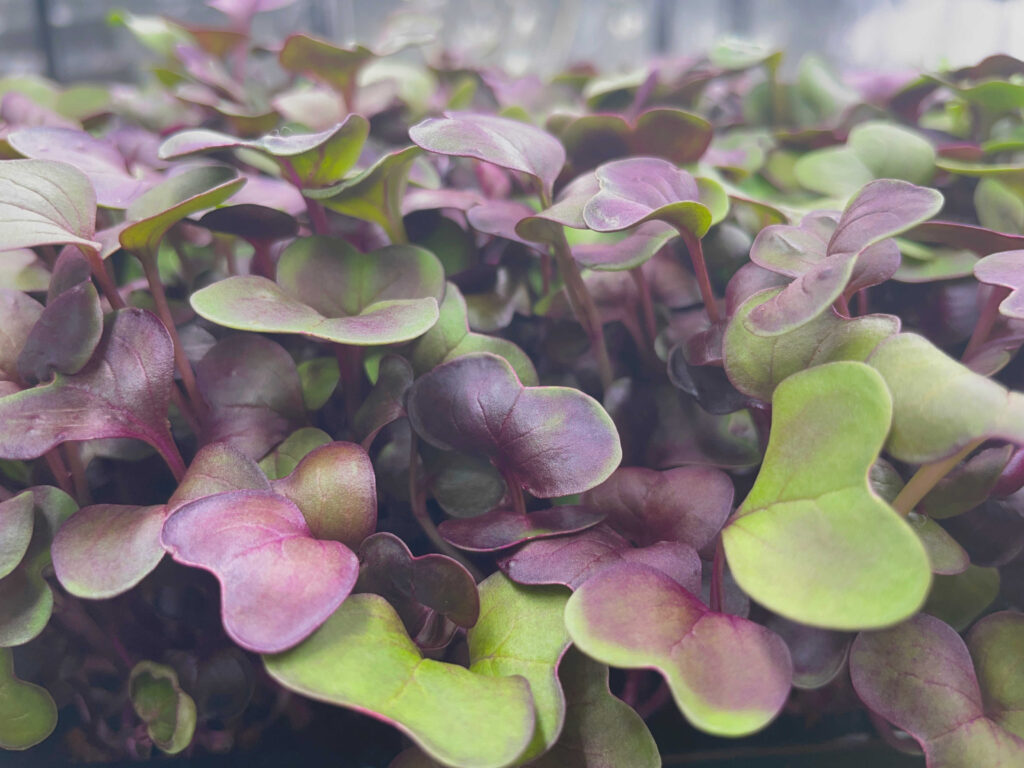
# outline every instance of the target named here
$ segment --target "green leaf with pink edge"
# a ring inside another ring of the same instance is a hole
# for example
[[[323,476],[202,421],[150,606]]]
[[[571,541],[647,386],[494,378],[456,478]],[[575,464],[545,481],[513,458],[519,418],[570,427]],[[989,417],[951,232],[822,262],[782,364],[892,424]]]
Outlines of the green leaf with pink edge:
[[[537,373],[530,358],[514,343],[499,337],[476,333],[470,330],[465,299],[456,285],[448,282],[439,310],[438,322],[415,342],[410,358],[415,374],[421,375],[444,363],[465,355],[480,352],[489,352],[504,358],[512,366],[520,380],[526,386],[536,386],[538,382]]]
[[[31,492],[25,491],[0,503],[0,580],[10,574],[24,558],[32,538],[35,516],[34,498]]]
[[[645,547],[635,547],[605,523],[578,533],[529,541],[514,552],[499,559],[499,569],[518,584],[561,584],[573,590],[605,568],[624,562],[640,564],[662,571],[695,595],[700,592],[702,567],[700,557],[692,546],[675,541],[660,541]]]
[[[6,458],[25,459],[40,457],[55,446],[66,441],[82,441],[103,438],[132,437],[147,442],[163,456],[174,471],[184,471],[170,432],[167,417],[170,389],[173,384],[173,348],[167,330],[155,316],[140,309],[125,309],[111,315],[90,364],[74,375],[55,374],[52,382],[0,398],[0,454]]]
[[[233,195],[245,182],[234,169],[222,166],[203,166],[189,169],[169,177],[134,200],[125,211],[126,219],[129,223],[119,234],[120,243],[126,249],[136,254],[156,254],[159,245],[167,231],[180,221],[192,215],[220,205]]]
[[[234,334],[221,339],[198,363],[195,370],[199,389],[209,406],[209,416],[204,425],[202,439],[204,443],[227,442],[253,459],[259,459],[307,421],[298,374],[293,359],[283,347],[265,337],[253,334]]]
[[[401,539],[391,533],[381,532],[366,538],[359,549],[360,572],[355,591],[359,593],[372,593],[386,598],[402,619],[406,630],[420,648],[434,650],[445,647],[453,638],[458,628],[470,628],[477,622],[480,612],[480,602],[476,583],[465,567],[450,557],[432,552],[415,558]]]
[[[655,220],[663,221],[698,238],[703,237],[714,222],[715,216],[709,207],[702,202],[701,191],[695,178],[666,160],[657,158],[636,157],[603,164],[595,172],[600,190],[584,205],[583,218],[588,227],[600,232],[617,231]]]
[[[290,474],[272,482],[273,491],[292,501],[300,510],[313,536],[317,539],[339,541],[354,550],[375,530],[377,521],[377,497],[374,470],[369,456],[365,450],[353,442],[331,442],[314,449],[302,458]]]
[[[324,431],[314,427],[304,427],[291,433],[286,439],[260,460],[259,467],[269,480],[278,480],[292,473],[301,460],[313,450],[331,442],[331,437]]]
[[[972,768],[979,765],[1008,766],[1019,764],[1024,758],[1024,741],[1002,727],[987,710],[968,648],[952,628],[938,619],[922,614],[890,629],[859,634],[851,647],[850,670],[854,689],[867,707],[913,737],[924,750],[928,768]]]
[[[217,131],[206,129],[191,129],[172,135],[161,144],[159,154],[162,159],[171,159],[226,150],[247,149],[269,156],[280,166],[283,176],[302,188],[319,188],[338,183],[355,164],[369,132],[369,121],[360,115],[350,113],[343,121],[326,130],[315,133],[287,133],[274,132],[252,140],[245,140]]]
[[[509,508],[499,507],[478,516],[445,520],[437,527],[443,538],[457,548],[475,552],[489,552],[507,548],[528,541],[578,532],[594,526],[603,521],[604,513],[582,506],[560,505],[533,512],[521,514]]]
[[[865,361],[882,340],[900,331],[900,319],[893,315],[872,314],[851,319],[842,317],[832,307],[803,324],[777,336],[761,336],[751,332],[745,321],[756,308],[778,295],[784,289],[775,288],[757,292],[739,307],[730,319],[723,340],[723,355],[725,370],[731,383],[741,392],[769,403],[776,387],[791,374],[825,363],[844,360]]]
[[[438,321],[438,303],[444,293],[444,271],[434,254],[415,246],[395,245],[361,254],[344,240],[315,236],[296,240],[283,251],[277,266],[277,283],[258,276],[230,277],[191,294],[192,309],[207,320],[233,329],[269,333],[299,333],[340,344],[375,345],[407,341],[422,335]]]
[[[1009,289],[1011,293],[999,304],[999,311],[1003,316],[1019,320],[1024,319],[1024,262],[1024,249],[990,254],[977,262],[974,267],[974,274],[980,282]]]
[[[37,486],[27,490],[32,500],[33,527],[30,540],[22,559],[11,572],[0,580],[0,649],[21,645],[37,637],[47,625],[52,613],[54,601],[53,594],[43,574],[51,564],[50,547],[55,534],[62,524],[77,511],[77,506],[72,498],[59,489],[48,486]]]
[[[286,688],[309,697],[364,713],[397,727],[432,758],[447,766],[463,768],[502,768],[514,764],[530,743],[536,726],[530,685],[523,677],[477,675],[463,667],[424,658],[406,633],[401,620],[385,599],[375,594],[352,595],[325,623],[304,642],[288,652],[263,658],[269,675]],[[473,723],[473,729],[452,728],[452,722]]]
[[[559,678],[567,699],[565,722],[559,739],[551,749],[532,764],[533,768],[619,768],[624,765],[633,768],[660,768],[662,762],[655,741],[643,720],[634,709],[610,693],[608,668],[574,649],[569,649],[559,666]]]
[[[863,273],[857,280],[871,284],[898,267],[898,249],[894,246],[882,245],[886,240],[928,219],[941,209],[944,199],[938,191],[895,180],[878,180],[865,185],[846,207],[827,240],[824,253],[819,250],[824,231],[787,227],[768,227],[760,233],[752,248],[753,259],[757,262],[759,250],[765,254],[762,264],[780,264],[779,258],[786,254],[785,274],[795,275],[795,279],[777,295],[751,312],[745,322],[749,331],[757,335],[772,336],[787,332],[817,317],[842,296],[860,267]],[[897,261],[888,267],[887,249],[895,254]],[[786,238],[798,237],[791,244]],[[774,238],[779,241],[768,244]]]
[[[734,492],[732,481],[723,471],[711,467],[689,466],[660,471],[639,467],[623,467],[618,469],[602,484],[584,493],[580,503],[605,515],[605,523],[640,547],[663,541],[683,542],[698,550],[710,545],[732,511]]]
[[[693,595],[664,573],[641,565],[623,564],[605,569],[579,587],[566,604],[565,623],[573,642],[585,655],[611,666],[626,668],[654,668],[663,675],[681,712],[694,727],[717,736],[735,737],[752,733],[766,726],[778,714],[789,695],[793,664],[784,641],[761,625],[733,616],[711,612]]]
[[[1024,394],[1007,390],[1004,386],[973,371],[947,355],[923,336],[901,332],[883,341],[868,358],[868,363],[881,374],[892,396],[893,407],[892,428],[885,446],[887,451],[898,460],[918,464],[935,461],[952,455],[975,441],[985,438],[998,438],[1024,445]]]
[[[230,638],[246,649],[263,653],[279,652],[298,644],[324,622],[351,592],[358,575],[358,560],[352,551],[339,542],[315,539],[297,506],[282,496],[262,491],[233,491],[204,497],[179,506],[165,521],[161,538],[165,548],[177,562],[207,570],[216,576],[221,586],[223,624]]]
[[[123,209],[157,180],[159,176],[129,172],[125,159],[115,145],[108,140],[95,137],[84,131],[71,128],[43,126],[34,126],[16,129],[6,137],[9,144],[21,155],[38,160],[65,163],[76,168],[84,174],[95,191],[96,203],[106,208]]]
[[[165,510],[164,505],[144,506],[100,504],[82,508],[62,525],[53,541],[52,554],[55,573],[62,586],[73,596],[91,599],[105,599],[124,593],[136,585],[157,566],[165,554],[160,542]]]
[[[522,676],[529,682],[536,714],[536,728],[529,746],[518,758],[517,764],[524,764],[549,749],[558,739],[565,721],[566,701],[556,670],[570,643],[563,618],[569,591],[559,586],[519,586],[499,572],[492,575],[479,584],[480,604],[480,618],[467,634],[471,672],[492,677]]]
[[[1002,611],[985,617],[973,626],[966,640],[975,668],[983,694],[987,713],[1005,729],[1024,740],[1024,668],[1020,663],[1020,649],[1024,647],[1024,614],[1013,611]]]
[[[347,97],[355,86],[358,72],[375,57],[373,52],[360,45],[349,48],[342,48],[320,39],[302,34],[292,34],[285,41],[280,51],[279,60],[282,67],[289,72],[308,75],[323,82]],[[351,111],[355,109],[355,104],[346,104],[347,109]]]
[[[367,169],[336,184],[325,188],[303,190],[305,196],[317,201],[329,209],[354,218],[382,226],[392,243],[402,243],[406,239],[402,219],[401,205],[408,185],[410,171],[421,152],[417,147],[408,147],[384,155]]]
[[[16,675],[11,650],[0,647],[0,749],[11,750],[26,750],[40,743],[50,735],[57,725],[58,711],[52,696],[42,687],[19,679]]]
[[[69,165],[54,160],[7,160],[0,164],[0,248],[4,251],[46,245],[74,244],[97,251],[102,247],[94,240],[96,207],[96,197],[92,186],[85,174]]]
[[[835,362],[792,374],[776,388],[773,399],[773,424],[762,468],[746,500],[723,530],[722,541],[731,571],[740,587],[762,605],[793,621],[826,629],[849,630],[886,626],[909,617],[922,606],[931,584],[931,566],[925,549],[912,527],[872,490],[867,477],[890,429],[892,406],[883,378],[869,366],[855,362]]]
[[[604,481],[621,461],[621,448],[614,424],[599,403],[578,390],[561,387],[524,387],[507,360],[487,352],[461,357],[440,366],[420,378],[409,391],[407,405],[414,429],[428,442],[441,449],[486,455],[503,473],[535,496],[548,498],[582,492]]]
[[[474,158],[535,177],[546,197],[551,197],[554,184],[566,160],[565,150],[558,140],[545,131],[529,124],[499,116],[452,112],[441,118],[429,118],[409,129],[409,135],[414,143],[426,150],[440,154]]]
[[[182,688],[173,668],[150,661],[142,661],[133,666],[128,685],[129,698],[136,713],[146,725],[147,733],[154,744],[167,754],[176,754],[184,750],[192,741],[196,727],[197,712],[195,702]]]

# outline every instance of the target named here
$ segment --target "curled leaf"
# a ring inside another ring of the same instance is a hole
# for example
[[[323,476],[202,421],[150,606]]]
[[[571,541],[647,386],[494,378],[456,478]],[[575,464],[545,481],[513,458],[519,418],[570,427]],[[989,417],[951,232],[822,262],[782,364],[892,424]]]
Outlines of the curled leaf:
[[[178,754],[191,743],[196,725],[196,706],[193,698],[183,691],[179,683],[177,673],[170,667],[149,661],[143,661],[136,664],[129,679],[129,696],[136,713],[147,726],[147,732],[155,745],[168,754]]]
[[[598,524],[603,518],[603,514],[586,506],[554,506],[537,512],[522,514],[506,508],[497,508],[476,517],[447,520],[441,523],[438,529],[446,541],[461,549],[485,552],[500,550],[530,540],[578,532]]]
[[[26,750],[47,739],[57,725],[57,707],[51,695],[42,687],[24,681],[16,677],[11,650],[0,647],[0,748],[7,750]]]

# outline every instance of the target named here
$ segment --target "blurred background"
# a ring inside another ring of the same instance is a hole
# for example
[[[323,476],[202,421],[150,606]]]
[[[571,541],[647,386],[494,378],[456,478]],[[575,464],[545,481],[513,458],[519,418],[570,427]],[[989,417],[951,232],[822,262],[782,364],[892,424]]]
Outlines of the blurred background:
[[[456,53],[460,62],[500,66],[512,75],[550,74],[576,62],[590,62],[607,72],[626,72],[660,56],[687,56],[705,52],[715,41],[732,36],[786,51],[789,67],[804,53],[816,52],[841,69],[883,71],[925,70],[968,65],[995,51],[1024,57],[1024,0],[297,0],[257,17],[256,34],[279,40],[281,31],[304,31],[339,42],[372,44],[399,23],[405,33],[434,35],[437,46]],[[223,25],[225,17],[198,0],[0,0],[0,73],[38,73],[66,82],[115,79],[133,81],[148,55],[125,28],[107,21],[119,8],[137,14],[160,14],[194,25]]]

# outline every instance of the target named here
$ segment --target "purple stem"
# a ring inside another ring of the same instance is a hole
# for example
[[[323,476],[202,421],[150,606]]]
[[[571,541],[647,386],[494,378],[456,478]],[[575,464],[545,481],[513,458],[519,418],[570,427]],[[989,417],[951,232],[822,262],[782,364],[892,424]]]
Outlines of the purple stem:
[[[713,612],[720,613],[722,609],[723,601],[724,561],[724,551],[720,534],[716,542],[712,566],[712,570],[709,599],[709,607]]]
[[[982,304],[978,320],[962,357],[962,361],[967,361],[986,341],[999,316],[999,305],[1010,293],[1010,289],[1002,286],[991,286],[989,290],[988,295]]]
[[[999,498],[1004,498],[1011,495],[1024,486],[1024,449],[1018,449],[1012,456],[1004,468],[992,490],[992,496]]]
[[[693,268],[698,281],[700,292],[709,318],[713,324],[719,323],[721,319],[716,299],[714,294],[702,249],[701,241],[690,232],[680,228],[679,232],[688,250]]]
[[[649,718],[663,706],[668,702],[671,697],[670,689],[665,681],[662,679],[658,686],[652,694],[645,700],[639,703],[635,708],[638,714],[645,720]]]

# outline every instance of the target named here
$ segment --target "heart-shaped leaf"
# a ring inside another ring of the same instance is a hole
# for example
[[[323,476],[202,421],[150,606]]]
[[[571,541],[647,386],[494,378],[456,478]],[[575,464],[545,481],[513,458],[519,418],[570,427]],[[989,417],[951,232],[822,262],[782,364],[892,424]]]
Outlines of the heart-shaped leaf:
[[[306,418],[299,379],[292,357],[281,346],[266,338],[255,334],[237,334],[221,339],[196,365],[196,377],[199,388],[210,408],[210,416],[204,424],[203,442],[228,442],[251,458],[258,459],[304,423]]]
[[[549,749],[558,740],[565,718],[566,700],[558,679],[557,666],[570,644],[563,617],[569,592],[560,586],[526,587],[517,585],[498,571],[479,584],[480,604],[480,618],[467,634],[471,672],[491,677],[523,676],[529,683],[536,712],[536,727],[530,744],[516,762],[525,762]]]
[[[322,624],[347,597],[358,577],[358,561],[353,552],[339,542],[314,539],[299,509],[287,499],[272,493],[253,491],[234,491],[201,498],[178,507],[165,521],[161,541],[177,562],[211,571],[221,584],[223,622],[228,635],[240,645],[256,652],[278,652],[296,645]]]
[[[271,491],[271,486],[265,475],[251,458],[227,442],[215,442],[204,446],[197,452],[184,477],[166,505],[169,514],[185,503],[217,494],[238,490]]]
[[[299,508],[313,536],[318,539],[338,541],[356,550],[362,541],[375,530],[377,519],[377,496],[373,466],[366,451],[357,444],[344,442],[332,442],[310,451],[289,475],[272,483],[275,492],[289,499]]]
[[[531,359],[515,343],[499,337],[475,333],[469,329],[465,298],[456,286],[449,281],[441,304],[437,323],[418,340],[413,348],[410,360],[417,375],[421,375],[441,364],[465,355],[480,352],[489,352],[504,358],[511,364],[521,382],[526,386],[535,386],[539,382]]]
[[[719,736],[741,736],[761,729],[777,715],[789,694],[793,666],[786,646],[782,639],[762,626],[734,616],[711,612],[693,595],[662,572],[641,565],[623,564],[605,569],[579,587],[566,604],[565,623],[574,644],[588,656],[611,666],[630,668],[654,668],[664,675],[679,709],[695,727]]]
[[[128,437],[143,440],[155,448],[175,472],[185,471],[169,430],[167,414],[173,371],[173,353],[171,340],[163,324],[154,315],[142,310],[128,308],[115,313],[108,323],[91,362],[76,375],[56,374],[52,382],[0,399],[0,456],[24,459],[39,457],[61,442]]]
[[[1011,611],[1002,611],[985,617],[973,626],[966,640],[984,696],[987,714],[1004,728],[1024,740],[1024,671],[1019,663],[1019,651],[1024,645],[1024,614]]]
[[[96,138],[84,131],[68,128],[40,126],[20,129],[11,133],[6,137],[9,144],[20,154],[28,158],[44,161],[56,161],[70,165],[85,174],[95,191],[96,204],[107,208],[124,209],[153,183],[140,173],[129,172],[125,159],[115,145],[108,140]]]
[[[369,122],[361,115],[349,114],[344,121],[326,130],[307,134],[274,132],[253,140],[243,140],[220,132],[207,129],[186,130],[170,137],[161,144],[159,152],[161,159],[173,159],[198,154],[228,150],[247,149],[270,156],[278,163],[284,176],[301,188],[319,188],[339,182],[356,162],[369,131]]]
[[[402,219],[401,207],[413,163],[421,153],[417,147],[408,147],[384,155],[371,166],[358,174],[329,187],[303,190],[305,195],[320,202],[326,207],[339,213],[382,226],[392,243],[403,243],[406,239]]]
[[[3,233],[0,239],[0,251],[54,244],[73,244],[96,250],[100,249],[100,244],[94,241],[96,205],[95,194],[88,178],[79,170],[65,163],[46,160],[7,160],[0,164],[0,227]]]
[[[772,428],[764,461],[750,493],[721,535],[731,571],[740,587],[754,599],[780,615],[803,624],[832,629],[856,629],[888,626],[913,614],[922,605],[931,583],[931,568],[925,549],[911,527],[871,489],[867,475],[887,436],[893,408],[883,378],[862,362],[835,362],[796,373],[781,383],[774,392]]]
[[[269,480],[278,480],[292,473],[305,456],[315,449],[332,442],[331,437],[324,431],[314,427],[304,427],[297,430],[290,435],[270,453],[260,460],[259,467]]]
[[[561,584],[574,590],[603,569],[624,562],[640,564],[662,571],[695,595],[701,588],[701,561],[695,549],[690,545],[672,541],[661,541],[646,547],[635,548],[623,537],[606,525],[599,525],[578,534],[530,541],[515,552],[500,559],[497,564],[505,574],[515,582],[523,584]]]
[[[92,283],[87,281],[78,284],[49,299],[46,307],[28,336],[18,358],[18,370],[24,381],[48,381],[54,373],[77,374],[89,361],[100,341],[103,330],[103,313],[98,294]]]
[[[44,688],[21,680],[15,674],[12,652],[6,648],[0,648],[0,748],[8,750],[26,750],[47,739],[57,725],[57,707],[52,697]]]
[[[444,291],[444,270],[431,252],[414,246],[392,246],[362,254],[342,240],[317,236],[294,241],[282,254],[277,267],[277,283],[255,276],[227,278],[192,294],[191,303],[197,313],[212,322],[235,329],[271,333],[300,333],[341,344],[370,345],[395,343],[416,338],[431,328],[438,319],[438,302]]]
[[[924,749],[929,768],[957,768],[970,765],[1014,765],[1024,760],[1024,741],[1007,731],[987,715],[968,648],[953,629],[938,619],[922,614],[891,629],[860,634],[851,647],[850,670],[854,689],[866,706],[913,737]]]
[[[178,754],[191,743],[195,729],[197,715],[195,702],[180,686],[177,673],[170,667],[149,661],[141,661],[133,667],[129,680],[129,697],[136,713],[147,726],[147,732],[155,745],[168,754]]]
[[[550,199],[554,185],[566,160],[565,150],[559,141],[543,130],[522,122],[498,116],[456,112],[447,114],[442,118],[429,118],[409,129],[409,135],[413,142],[424,149],[435,153],[473,158],[530,175],[538,181],[545,196]]]
[[[443,521],[439,527],[440,534],[452,545],[468,551],[489,552],[507,548],[526,541],[578,532],[597,525],[603,518],[603,514],[587,507],[565,505],[552,507],[531,513],[521,514],[507,508],[497,508],[479,516]]]
[[[126,220],[132,222],[120,232],[120,243],[126,249],[137,254],[155,254],[163,237],[172,226],[188,216],[221,204],[239,189],[246,182],[233,169],[220,166],[204,166],[189,169],[166,179],[134,200],[126,211]]]
[[[639,113],[632,126],[625,118],[615,114],[600,114],[584,115],[568,121],[557,132],[566,149],[572,177],[619,157],[641,155],[663,158],[679,166],[697,161],[704,153],[712,138],[712,128],[709,122],[698,115],[678,109],[656,108]]]
[[[421,648],[441,648],[450,641],[457,627],[469,628],[476,624],[480,611],[480,602],[475,581],[472,576],[461,564],[449,557],[433,553],[414,558],[402,540],[390,533],[381,532],[364,539],[359,551],[360,571],[356,591],[374,593],[386,598],[399,614],[407,630]]]
[[[822,364],[844,360],[865,361],[880,342],[899,331],[901,319],[892,315],[868,315],[851,319],[842,317],[833,309],[828,309],[807,322],[779,335],[765,337],[752,333],[746,323],[747,318],[760,306],[776,297],[782,289],[768,289],[754,295],[736,310],[727,327],[723,341],[723,354],[725,369],[731,383],[741,392],[769,403],[776,387],[791,374]]]
[[[994,253],[977,261],[974,267],[974,273],[978,280],[985,283],[1011,289],[1010,294],[999,304],[999,310],[1002,315],[1019,320],[1024,319],[1024,282],[1024,249]]]
[[[10,574],[22,560],[27,552],[34,528],[35,506],[33,493],[25,491],[0,503],[0,580]]]
[[[611,694],[608,683],[609,668],[592,660],[578,651],[570,648],[559,665],[559,676],[566,698],[566,711],[564,725],[558,741],[531,765],[535,768],[614,768],[627,765],[633,768],[659,768],[662,763],[657,746],[642,718],[629,706]]]
[[[423,658],[414,643],[408,638],[401,620],[384,598],[372,594],[352,595],[314,634],[290,652],[263,658],[269,674],[282,685],[305,696],[360,711],[396,726],[432,757],[445,764],[479,768],[500,768],[511,764],[526,749],[534,734],[535,718],[529,683],[521,677],[494,677],[476,674],[462,667]],[[473,723],[472,729],[452,728],[452,722]]]
[[[408,392],[409,417],[418,434],[436,447],[486,455],[504,475],[537,497],[553,497],[583,492],[607,478],[621,460],[621,449],[614,425],[602,406],[579,390],[559,387],[524,387],[506,359],[485,352],[457,358],[421,377]]]
[[[144,507],[128,505],[101,504],[83,508],[64,523],[55,536],[52,547],[53,564],[58,580],[69,593],[81,598],[100,599],[113,597],[131,589],[153,570],[163,557],[164,551],[160,541],[165,509],[163,505]]]
[[[843,669],[847,659],[849,646],[853,638],[850,634],[821,629],[791,622],[781,617],[773,616],[765,625],[781,637],[789,649],[793,664],[793,686],[800,689],[813,690],[823,687],[833,680]]]
[[[78,509],[76,503],[64,492],[50,486],[37,486],[28,490],[32,503],[33,524],[30,540],[23,557],[13,570],[0,581],[0,648],[14,647],[29,642],[41,633],[49,621],[53,608],[53,594],[43,575],[51,562],[50,545],[59,527]]]
[[[356,106],[348,102],[355,86],[358,72],[375,57],[369,49],[359,45],[349,49],[341,48],[323,40],[302,34],[292,34],[285,40],[279,55],[280,64],[287,71],[309,75],[327,84],[345,96],[347,110],[353,110]]]
[[[823,259],[801,242],[796,249],[799,256],[814,258],[814,263],[773,299],[759,306],[747,318],[748,329],[759,335],[777,335],[790,330],[818,316],[843,294],[861,257],[879,243],[929,218],[939,211],[943,203],[942,195],[934,190],[895,180],[879,180],[867,184],[847,205],[827,243]]]
[[[196,223],[212,231],[238,236],[251,242],[260,241],[275,241],[294,237],[298,231],[298,223],[293,216],[279,209],[257,204],[244,203],[230,205],[212,210],[203,215]]]
[[[697,181],[689,173],[678,168],[673,163],[657,158],[635,157],[603,164],[594,172],[601,190],[586,203],[582,217],[589,228],[602,232],[616,231],[654,220],[666,221],[678,230],[684,230],[699,238],[704,236],[714,221],[711,209],[700,201],[701,196]]]
[[[885,449],[899,460],[918,464],[937,460],[951,455],[974,441],[985,437],[1000,438],[1024,444],[1024,395],[1007,390],[1001,385],[973,371],[945,354],[924,337],[908,333],[899,333],[882,342],[867,361],[880,372],[892,394],[893,408],[892,428]]]
[[[722,471],[709,467],[690,466],[658,471],[640,467],[624,467],[617,470],[602,484],[586,492],[582,498],[582,504],[606,515],[605,523],[639,546],[646,546],[661,541],[673,541],[685,543],[698,550],[711,543],[732,511],[734,491],[731,479]]]

